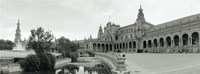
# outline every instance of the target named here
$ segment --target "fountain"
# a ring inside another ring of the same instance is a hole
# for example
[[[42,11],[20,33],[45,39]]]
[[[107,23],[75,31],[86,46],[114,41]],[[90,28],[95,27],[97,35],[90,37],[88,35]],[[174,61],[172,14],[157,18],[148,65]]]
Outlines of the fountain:
[[[19,40],[18,40],[15,47],[11,50],[16,51],[26,51],[25,46],[23,46]]]

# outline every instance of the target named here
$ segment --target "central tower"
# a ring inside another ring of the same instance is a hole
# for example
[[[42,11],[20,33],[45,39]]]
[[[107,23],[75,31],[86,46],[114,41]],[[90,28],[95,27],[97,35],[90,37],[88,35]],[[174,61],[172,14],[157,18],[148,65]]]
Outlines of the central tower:
[[[14,42],[15,44],[21,42],[21,32],[20,27],[19,18],[18,20],[17,27],[15,37]]]

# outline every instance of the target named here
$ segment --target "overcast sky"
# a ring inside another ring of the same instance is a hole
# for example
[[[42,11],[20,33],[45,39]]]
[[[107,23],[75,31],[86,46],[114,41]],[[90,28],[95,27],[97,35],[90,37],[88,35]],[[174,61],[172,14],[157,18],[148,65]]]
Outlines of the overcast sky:
[[[8,39],[13,41],[15,36],[15,32],[17,25],[17,20],[20,19],[22,39],[28,38],[30,34],[30,30],[38,27],[42,27],[46,30],[51,30],[57,39],[61,36],[64,36],[72,40],[77,39],[77,40],[84,39],[84,36],[88,38],[91,34],[93,38],[97,37],[98,29],[100,25],[105,26],[110,19],[110,21],[120,25],[120,26],[124,26],[135,22],[138,10],[141,3],[146,20],[147,21],[155,25],[176,19],[187,16],[195,14],[200,13],[200,0],[0,0],[0,39]],[[109,16],[111,17],[109,20]]]

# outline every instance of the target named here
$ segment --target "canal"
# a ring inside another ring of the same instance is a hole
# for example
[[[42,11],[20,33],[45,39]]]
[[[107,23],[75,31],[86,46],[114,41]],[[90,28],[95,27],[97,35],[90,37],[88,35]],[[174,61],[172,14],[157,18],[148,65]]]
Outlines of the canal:
[[[65,66],[60,69],[58,69],[54,71],[49,71],[51,70],[46,71],[32,72],[22,72],[8,73],[11,74],[111,74],[111,70],[109,70],[109,68],[105,65],[103,63],[102,64],[100,60],[96,58],[92,59],[91,58],[89,62],[87,57],[87,60],[87,61],[83,60],[86,59],[86,58],[82,58],[81,61],[74,63],[69,63],[69,64]]]

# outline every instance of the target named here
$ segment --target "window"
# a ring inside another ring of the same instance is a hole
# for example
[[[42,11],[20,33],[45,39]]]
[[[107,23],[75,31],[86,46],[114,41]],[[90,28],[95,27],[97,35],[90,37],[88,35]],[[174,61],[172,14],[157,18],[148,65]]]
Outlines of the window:
[[[118,40],[118,36],[115,36],[115,40]]]
[[[121,40],[123,40],[123,36],[121,36]]]
[[[134,37],[132,36],[134,35],[130,34],[130,38]]]

